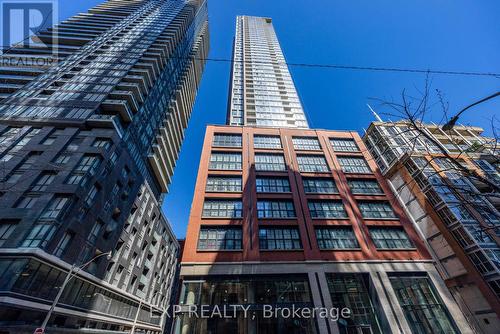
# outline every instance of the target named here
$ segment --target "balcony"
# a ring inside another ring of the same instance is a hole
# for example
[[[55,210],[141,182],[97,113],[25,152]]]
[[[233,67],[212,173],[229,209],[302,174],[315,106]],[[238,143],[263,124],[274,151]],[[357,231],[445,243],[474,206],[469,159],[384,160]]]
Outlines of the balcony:
[[[125,123],[130,123],[132,120],[132,116],[133,118],[131,111],[127,102],[122,100],[116,100],[106,99],[101,105],[102,110],[106,113],[109,114],[113,114],[117,112]]]

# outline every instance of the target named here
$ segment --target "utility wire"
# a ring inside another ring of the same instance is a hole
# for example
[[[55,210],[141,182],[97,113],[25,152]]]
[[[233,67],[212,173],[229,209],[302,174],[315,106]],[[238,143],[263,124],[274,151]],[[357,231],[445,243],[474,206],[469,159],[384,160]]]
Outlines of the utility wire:
[[[407,68],[384,67],[366,66],[344,65],[330,64],[299,63],[281,62],[272,62],[248,60],[235,60],[227,58],[215,58],[209,57],[205,58],[195,57],[192,59],[203,61],[223,62],[232,63],[271,64],[288,65],[286,66],[297,67],[322,68],[358,70],[371,71],[400,72],[418,73],[427,74],[440,74],[453,75],[476,76],[483,76],[500,77],[500,73],[486,72],[462,71],[435,70],[431,69],[423,70],[425,69]]]
[[[169,57],[171,58],[205,61],[229,63],[239,63],[271,65],[286,65],[290,67],[316,68],[335,69],[357,70],[362,71],[394,72],[400,72],[426,74],[439,74],[448,75],[471,76],[493,77],[500,78],[500,73],[471,71],[458,71],[429,69],[407,68],[387,67],[365,66],[350,65],[330,64],[306,63],[284,62],[273,62],[253,60],[235,60],[230,58],[212,57],[196,57],[189,56],[185,57]],[[106,54],[113,53],[126,55],[126,51],[115,51],[107,50],[103,53]],[[4,51],[3,56],[16,55],[14,54],[7,53],[7,51],[15,51],[16,47],[12,47]],[[23,56],[29,56],[29,54],[23,54]]]

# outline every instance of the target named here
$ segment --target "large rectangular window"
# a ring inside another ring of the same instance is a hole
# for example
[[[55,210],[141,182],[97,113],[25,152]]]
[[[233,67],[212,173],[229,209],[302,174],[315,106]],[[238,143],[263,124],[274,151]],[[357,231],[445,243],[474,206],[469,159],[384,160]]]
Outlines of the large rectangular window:
[[[320,193],[331,194],[338,193],[338,190],[333,180],[325,178],[303,178],[303,184],[305,193]]]
[[[359,151],[359,149],[356,143],[353,139],[341,138],[334,138],[330,140],[330,141],[334,151],[339,152],[355,152]]]
[[[429,278],[425,276],[401,276],[391,275],[389,278],[408,323],[413,333],[423,334],[442,333],[451,334],[458,333],[446,308],[431,282]]]
[[[74,234],[71,232],[67,232],[69,231],[65,232],[63,236],[60,240],[54,252],[54,255],[58,257],[61,257],[64,253],[68,247],[72,239]]]
[[[241,147],[242,145],[242,136],[239,134],[215,134],[213,138],[213,146],[222,147]]]
[[[205,200],[203,208],[203,217],[210,218],[210,217],[229,218],[242,218],[242,200]]]
[[[104,225],[103,222],[99,221],[95,222],[87,238],[88,242],[92,244],[95,244],[102,229]]]
[[[207,192],[241,192],[242,188],[242,178],[239,176],[210,176],[207,178],[206,189]]]
[[[308,203],[308,207],[312,218],[347,218],[347,214],[341,201],[336,201],[314,200],[310,200]]]
[[[279,154],[255,154],[255,169],[258,171],[285,171],[286,169],[285,161],[283,155]]]
[[[241,228],[237,227],[226,227],[222,226],[212,227],[208,227],[202,226],[200,230],[197,249],[202,250],[238,250],[242,249],[242,232]]]
[[[340,309],[346,308],[350,310],[350,317],[337,322],[339,325],[340,333],[353,333],[382,334],[374,305],[376,302],[371,299],[377,295],[371,290],[367,275],[361,274],[327,274],[327,281],[333,307]]]
[[[84,155],[67,179],[66,182],[68,184],[81,185],[85,184],[89,177],[93,176],[97,170],[100,164],[102,159],[95,155]]]
[[[320,227],[316,228],[316,234],[318,245],[320,249],[344,249],[359,248],[359,244],[351,227],[338,226],[334,227]]]
[[[390,204],[386,202],[358,202],[358,206],[362,214],[363,218],[368,219],[395,219],[396,217],[394,212]]]
[[[338,160],[343,172],[348,173],[371,173],[371,171],[364,158],[360,157],[338,157]]]
[[[291,218],[295,218],[296,216],[294,206],[292,201],[277,201],[279,200],[271,201],[259,200],[257,203],[257,210],[258,218],[284,218],[282,219]]]
[[[376,194],[383,194],[383,192],[381,188],[376,180],[358,179],[350,179],[349,181],[348,179],[348,184],[353,194],[369,194],[367,195]]]
[[[473,252],[472,252],[467,255],[471,258],[471,259],[474,265],[482,275],[493,273],[496,269],[493,265],[489,258],[480,250],[477,251]]]
[[[66,207],[67,203],[69,202],[69,198],[64,196],[56,196],[52,198],[52,199],[44,210],[39,218],[39,219],[48,220],[57,219],[62,213]]]
[[[300,172],[328,172],[329,170],[326,160],[323,156],[309,155],[297,155],[297,160],[299,167]]]
[[[107,138],[96,138],[91,146],[99,148],[105,148],[103,149],[108,150],[111,148],[112,144],[112,143],[111,139]]]
[[[317,138],[305,137],[293,137],[292,140],[294,147],[294,149],[299,150],[321,150],[321,148],[319,142]]]
[[[272,136],[258,135],[254,135],[254,146],[255,148],[266,149],[280,149],[282,148],[281,141],[279,136]]]
[[[369,229],[371,237],[377,249],[405,249],[414,248],[413,244],[406,233],[402,227],[370,227]]]
[[[18,222],[16,221],[1,220],[0,223],[0,247],[2,247],[7,241],[12,234]]]
[[[38,178],[32,186],[30,190],[31,191],[38,192],[42,192],[46,190],[49,184],[50,185],[54,180],[56,175],[55,173],[47,172],[43,172]]]
[[[231,153],[213,152],[210,158],[209,169],[222,170],[242,170],[242,158],[241,153]]]
[[[272,304],[282,304],[299,303],[312,306],[312,298],[310,292],[309,282],[307,276],[300,274],[293,275],[261,276],[254,274],[250,276],[240,275],[233,275],[230,277],[226,277],[219,275],[211,275],[202,280],[197,280],[191,281],[187,279],[183,281],[183,286],[181,290],[180,303],[185,305],[204,304],[218,305],[227,304],[245,304],[252,303],[253,305]],[[297,324],[297,327],[291,327],[296,330],[290,331],[290,327],[286,327],[289,333],[302,334],[307,334],[316,333],[311,329],[306,331]],[[207,333],[198,322],[199,330],[195,333]],[[270,328],[264,333],[277,333]],[[238,331],[228,331],[227,334],[231,334],[238,333]],[[241,333],[248,333],[245,330]]]
[[[256,182],[256,191],[260,193],[264,192],[265,193],[279,193],[290,192],[290,184],[288,178],[264,177],[257,177]]]
[[[56,228],[54,224],[48,223],[36,223],[21,244],[21,247],[45,247],[52,237],[54,233]]]
[[[287,228],[280,227],[278,228],[259,228],[259,243],[260,249],[267,250],[286,250],[301,249],[301,244],[300,237],[298,229],[293,227]]]

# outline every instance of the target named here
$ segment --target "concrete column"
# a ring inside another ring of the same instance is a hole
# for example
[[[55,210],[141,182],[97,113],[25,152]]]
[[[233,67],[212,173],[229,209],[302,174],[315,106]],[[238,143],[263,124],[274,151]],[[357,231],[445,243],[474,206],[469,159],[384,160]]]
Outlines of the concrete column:
[[[427,269],[428,275],[438,294],[441,298],[445,306],[448,310],[452,320],[458,328],[461,333],[466,334],[473,334],[474,332],[471,328],[467,320],[461,311],[457,303],[446,286],[444,282],[435,268],[430,264]]]
[[[370,279],[377,293],[381,307],[387,320],[386,327],[389,326],[389,328],[382,328],[383,333],[392,333],[396,334],[400,333],[407,334],[412,334],[411,330],[407,322],[402,309],[392,287],[388,276],[385,271],[377,271],[373,272],[370,272]]]
[[[329,310],[329,309],[333,308],[332,302],[330,297],[327,283],[325,273],[324,271],[318,271],[316,272],[309,272],[308,275],[311,290],[314,306],[315,307],[324,307]],[[337,322],[330,319],[326,319],[316,318],[319,330],[319,334],[326,334],[330,333],[335,334],[340,334]],[[316,273],[318,276],[318,281],[316,278]],[[321,301],[323,296],[323,302]]]

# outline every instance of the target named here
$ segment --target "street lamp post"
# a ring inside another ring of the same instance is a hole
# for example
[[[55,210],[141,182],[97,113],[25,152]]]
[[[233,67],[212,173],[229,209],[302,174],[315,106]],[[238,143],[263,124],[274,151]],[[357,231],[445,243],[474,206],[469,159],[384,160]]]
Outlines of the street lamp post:
[[[65,279],[54,300],[42,324],[40,328],[42,333],[44,333],[49,320],[67,284],[74,275],[80,270],[84,268],[96,259],[102,256],[106,255],[109,260],[111,257],[111,251],[108,252],[100,254],[94,257],[90,260],[82,265],[78,266],[77,267],[74,263],[71,267]]]
[[[443,131],[448,131],[452,129],[455,125],[458,119],[463,112],[472,107],[479,104],[489,100],[497,97],[500,96],[500,92],[497,92],[480,100],[469,105],[461,110],[454,116],[445,124],[441,127]]]
[[[134,322],[132,328],[130,332],[130,334],[135,334],[136,327],[139,315],[142,305],[142,300],[140,300],[139,306],[135,316]],[[162,314],[160,322],[160,326],[162,329],[164,324],[165,310],[166,312],[165,308],[162,308]],[[154,293],[150,299],[152,301],[157,294],[164,295],[158,291]],[[150,307],[151,308],[152,308],[151,304]]]

